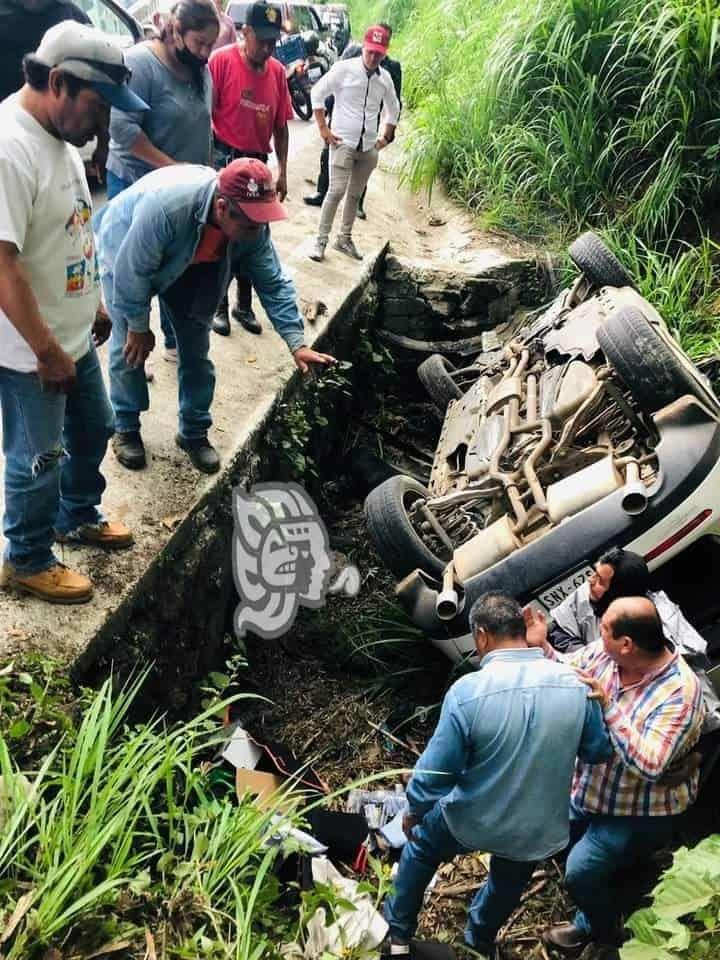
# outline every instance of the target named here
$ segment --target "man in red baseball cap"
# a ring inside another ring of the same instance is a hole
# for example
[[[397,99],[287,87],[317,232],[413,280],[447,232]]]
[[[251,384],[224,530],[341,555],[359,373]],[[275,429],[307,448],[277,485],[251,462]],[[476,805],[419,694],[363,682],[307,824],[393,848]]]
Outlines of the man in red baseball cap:
[[[370,176],[378,161],[379,152],[392,141],[399,116],[400,105],[390,74],[379,65],[386,54],[390,41],[390,32],[386,26],[378,24],[367,28],[360,58],[339,61],[313,86],[311,98],[315,117],[321,136],[330,149],[330,167],[329,188],[322,205],[318,235],[308,256],[315,261],[323,261],[333,222],[341,199],[345,197],[341,229],[333,247],[350,258],[363,260],[352,239],[352,230],[360,201]],[[334,95],[334,106],[331,130],[326,119],[325,99]],[[379,134],[379,120],[382,112],[384,120],[384,130]]]
[[[110,393],[116,420],[115,453],[120,463],[132,470],[146,466],[146,455],[140,432],[140,414],[149,408],[149,394],[142,366],[155,344],[149,323],[151,298],[158,292],[171,313],[178,346],[179,428],[176,441],[198,469],[211,474],[219,469],[220,458],[208,438],[215,381],[214,367],[208,355],[212,318],[229,281],[231,260],[241,259],[273,326],[286,342],[299,369],[305,373],[311,364],[333,364],[334,358],[305,346],[304,328],[293,283],[282,270],[267,224],[288,216],[278,198],[269,168],[259,160],[246,158],[233,161],[218,174],[212,168],[194,165],[176,165],[155,170],[112,199],[97,216],[95,226],[106,306],[114,322],[110,354]]]

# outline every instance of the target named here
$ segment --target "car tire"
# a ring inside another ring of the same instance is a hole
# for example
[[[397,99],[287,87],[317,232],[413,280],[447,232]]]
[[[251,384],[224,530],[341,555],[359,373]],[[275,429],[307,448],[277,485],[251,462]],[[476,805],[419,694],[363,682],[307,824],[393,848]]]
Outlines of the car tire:
[[[643,411],[651,414],[687,394],[716,410],[718,403],[711,390],[704,385],[689,359],[682,352],[680,347],[666,341],[660,333],[636,307],[626,307],[609,317],[597,331],[597,339],[606,357],[635,398]]]
[[[409,506],[418,499],[427,499],[430,493],[422,484],[407,476],[399,475],[390,478],[371,491],[365,501],[365,517],[369,533],[377,551],[389,569],[400,579],[418,568],[431,575],[439,576],[447,564],[427,547],[414,529],[408,514]]]
[[[570,246],[568,252],[572,261],[595,287],[611,286],[616,287],[628,286],[634,288],[635,284],[632,278],[618,259],[599,237],[592,232],[588,231],[579,236]]]
[[[433,354],[421,363],[417,370],[418,377],[431,399],[444,413],[450,401],[462,397],[462,391],[454,381],[451,374],[455,369],[454,365],[445,357],[439,354]]]

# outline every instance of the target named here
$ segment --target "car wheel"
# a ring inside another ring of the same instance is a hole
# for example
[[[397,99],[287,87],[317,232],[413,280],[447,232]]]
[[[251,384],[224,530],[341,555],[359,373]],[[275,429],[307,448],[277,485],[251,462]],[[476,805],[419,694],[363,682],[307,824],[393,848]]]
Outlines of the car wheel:
[[[718,402],[711,390],[705,386],[692,364],[670,337],[666,339],[637,308],[627,307],[610,316],[597,331],[597,339],[605,355],[645,412],[653,413],[684,395],[691,395],[716,411]]]
[[[607,286],[620,287],[624,286],[635,287],[634,281],[617,258],[595,233],[588,231],[579,236],[570,246],[568,251],[571,259],[593,285],[598,287]]]
[[[413,504],[419,500],[426,500],[430,494],[422,484],[407,476],[399,475],[390,478],[371,491],[365,502],[365,515],[369,533],[377,551],[390,570],[399,578],[403,578],[417,568],[439,577],[449,560],[443,560],[432,552],[415,529],[409,511]]]
[[[418,377],[432,400],[444,413],[450,401],[460,398],[462,394],[461,390],[452,378],[451,374],[455,369],[454,365],[446,358],[439,354],[433,354],[420,364],[417,370]]]

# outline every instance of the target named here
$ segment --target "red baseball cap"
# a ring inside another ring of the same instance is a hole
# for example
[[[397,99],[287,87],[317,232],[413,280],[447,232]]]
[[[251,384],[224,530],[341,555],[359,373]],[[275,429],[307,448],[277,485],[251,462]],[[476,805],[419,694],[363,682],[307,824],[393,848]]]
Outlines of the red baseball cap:
[[[287,219],[287,212],[278,199],[270,169],[260,160],[253,158],[241,158],[233,161],[220,171],[217,178],[219,193],[237,205],[243,213],[252,220],[259,223],[267,223]]]
[[[366,48],[372,51],[385,54],[390,44],[391,35],[389,31],[384,27],[380,25],[373,25],[368,28],[365,34],[363,44]]]

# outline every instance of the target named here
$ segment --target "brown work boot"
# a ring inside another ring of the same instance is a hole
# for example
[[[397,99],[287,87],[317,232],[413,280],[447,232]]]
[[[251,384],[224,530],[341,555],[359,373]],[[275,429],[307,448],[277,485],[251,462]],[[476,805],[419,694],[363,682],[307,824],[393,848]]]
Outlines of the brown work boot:
[[[62,564],[58,563],[46,570],[35,574],[23,574],[17,571],[11,563],[5,561],[0,572],[0,586],[14,588],[22,592],[29,593],[51,603],[64,604],[77,604],[89,601],[93,594],[93,586],[90,579],[69,569]]]
[[[121,522],[101,521],[94,524],[85,524],[73,530],[63,534],[55,531],[55,540],[59,543],[91,545],[113,550],[127,548],[133,545],[134,541],[133,534]]]
[[[591,941],[590,937],[582,933],[571,923],[565,923],[550,928],[543,932],[542,938],[545,945],[560,954],[571,957],[578,957]]]

